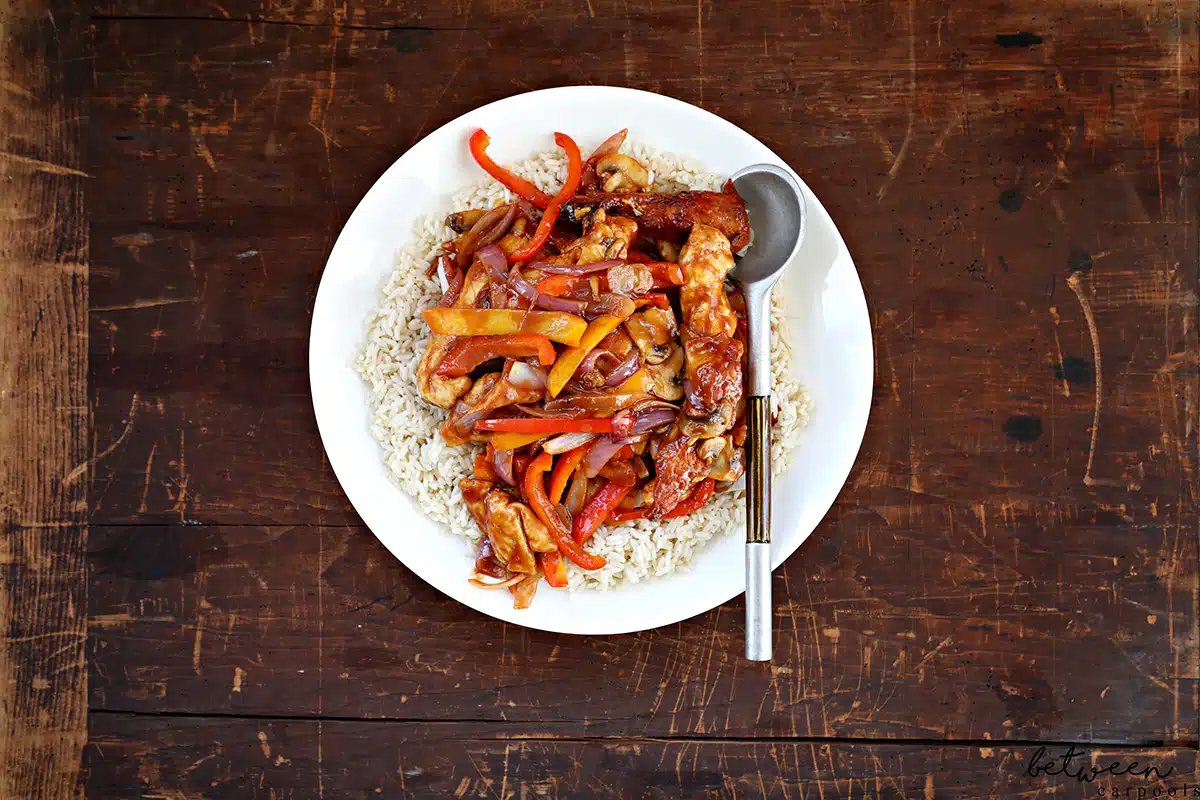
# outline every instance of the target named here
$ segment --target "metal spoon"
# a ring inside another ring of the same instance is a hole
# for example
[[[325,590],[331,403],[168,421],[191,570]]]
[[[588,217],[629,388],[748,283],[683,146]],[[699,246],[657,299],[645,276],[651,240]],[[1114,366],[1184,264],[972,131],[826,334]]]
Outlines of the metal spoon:
[[[746,650],[746,659],[767,662],[772,659],[772,622],[770,538],[771,490],[770,401],[770,296],[773,286],[803,244],[806,227],[806,205],[799,185],[785,169],[769,164],[757,164],[742,169],[733,176],[734,185],[746,203],[753,235],[752,243],[738,260],[729,277],[745,297],[748,338],[748,395],[746,399],[747,441]]]

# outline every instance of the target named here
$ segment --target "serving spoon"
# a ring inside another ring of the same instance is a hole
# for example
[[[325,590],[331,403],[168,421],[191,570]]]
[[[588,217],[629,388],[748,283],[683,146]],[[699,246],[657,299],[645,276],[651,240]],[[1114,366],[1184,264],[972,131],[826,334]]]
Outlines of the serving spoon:
[[[772,164],[756,164],[740,170],[731,177],[739,195],[745,200],[753,236],[751,244],[738,259],[729,277],[744,295],[746,311],[747,339],[748,395],[746,399],[747,439],[746,621],[745,658],[755,661],[769,661],[772,657],[772,618],[770,542],[771,486],[770,396],[771,384],[770,353],[770,299],[772,288],[805,240],[807,208],[800,187],[788,171]]]

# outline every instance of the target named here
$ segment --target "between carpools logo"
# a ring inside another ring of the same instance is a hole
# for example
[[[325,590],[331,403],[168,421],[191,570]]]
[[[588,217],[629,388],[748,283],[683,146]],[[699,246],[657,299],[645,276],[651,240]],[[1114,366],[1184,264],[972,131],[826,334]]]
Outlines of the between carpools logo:
[[[1162,768],[1133,759],[1125,760],[1107,757],[1087,758],[1087,753],[1071,745],[1061,754],[1051,753],[1043,745],[1033,753],[1026,766],[1027,775],[1034,778],[1061,776],[1085,784],[1097,784],[1095,796],[1121,798],[1169,798],[1200,797],[1200,786],[1184,784],[1166,785],[1166,780],[1176,771],[1174,766]],[[1140,781],[1123,781],[1119,787],[1113,778],[1140,779]]]

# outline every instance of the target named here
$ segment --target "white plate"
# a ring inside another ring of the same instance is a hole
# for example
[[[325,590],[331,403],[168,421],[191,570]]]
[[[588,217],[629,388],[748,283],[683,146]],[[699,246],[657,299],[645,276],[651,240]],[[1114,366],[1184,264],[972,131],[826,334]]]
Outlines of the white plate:
[[[727,175],[755,162],[786,163],[751,135],[707,111],[664,96],[622,88],[581,86],[536,91],[492,103],[446,124],[403,154],[369,190],[343,229],[325,267],[313,312],[309,368],[315,415],[332,468],[355,509],[383,544],[413,572],[457,601],[498,619],[533,628],[579,634],[615,634],[668,625],[706,611],[744,592],[743,530],[734,530],[703,548],[687,569],[665,578],[604,592],[541,589],[530,609],[514,611],[509,593],[475,589],[466,580],[471,563],[462,539],[430,522],[392,481],[369,429],[368,388],[352,367],[364,337],[366,320],[379,301],[381,287],[392,270],[394,252],[406,243],[418,218],[447,206],[453,192],[485,177],[468,155],[467,137],[480,126],[491,134],[490,154],[504,164],[553,147],[552,132],[558,129],[571,135],[586,153],[614,131],[628,126],[631,137],[664,151],[694,157],[710,172]],[[812,532],[831,505],[849,473],[864,434],[872,394],[873,356],[870,324],[863,291],[847,248],[825,209],[805,185],[809,220],[807,241],[775,291],[785,293],[797,360],[792,367],[809,391],[813,410],[791,467],[775,481],[771,554],[773,568],[785,561]]]

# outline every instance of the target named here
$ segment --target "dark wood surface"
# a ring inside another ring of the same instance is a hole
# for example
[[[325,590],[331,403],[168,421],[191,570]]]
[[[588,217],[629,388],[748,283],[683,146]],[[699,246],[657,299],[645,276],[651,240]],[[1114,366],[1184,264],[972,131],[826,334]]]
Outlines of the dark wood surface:
[[[18,6],[5,74],[4,214],[0,214],[0,518],[4,523],[0,716],[0,796],[191,797],[1094,797],[1097,786],[1029,772],[1039,745],[1060,753],[1074,743],[1091,765],[1141,760],[1171,777],[1112,779],[1118,789],[1200,783],[1200,614],[1197,405],[1200,401],[1200,248],[1196,170],[1200,149],[1200,3],[870,2],[464,2],[446,3],[109,0],[86,10]],[[380,172],[423,135],[476,106],[520,91],[574,83],[608,83],[660,91],[703,106],[746,128],[795,166],[830,211],[857,262],[875,329],[876,381],[869,428],[854,471],[827,519],[775,575],[777,658],[768,666],[741,660],[741,599],[675,626],[628,636],[588,639],[525,631],[461,608],[399,566],[359,521],[324,460],[309,401],[306,356],[309,315],[325,259],[345,219]]]
[[[0,4],[0,233],[0,628],[0,798],[75,797],[81,790],[80,761],[86,738],[86,487],[91,463],[87,456],[88,407],[86,396],[87,352],[88,231],[83,205],[84,153],[81,147],[86,98],[74,60],[84,52],[84,22],[65,5],[32,1]]]

